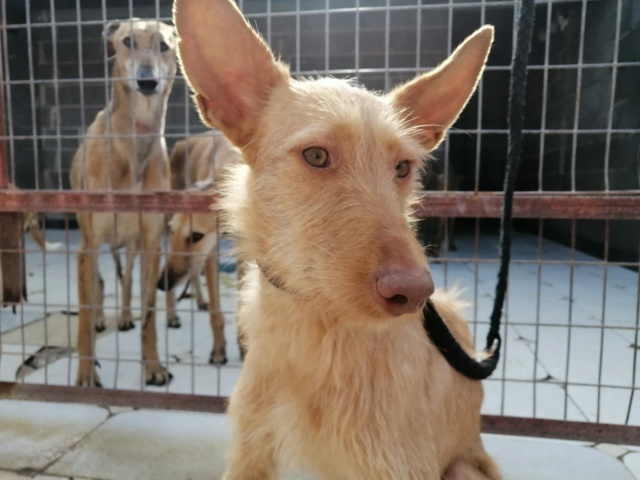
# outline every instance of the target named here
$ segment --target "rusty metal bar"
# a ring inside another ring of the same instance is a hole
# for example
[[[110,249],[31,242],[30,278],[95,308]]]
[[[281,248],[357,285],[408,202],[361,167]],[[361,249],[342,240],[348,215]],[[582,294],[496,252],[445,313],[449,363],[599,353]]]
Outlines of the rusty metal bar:
[[[222,414],[226,412],[228,397],[106,389],[27,384],[0,382],[0,399],[92,404],[104,407],[115,406]],[[482,415],[482,431],[486,433],[572,440],[600,443],[609,443],[627,445],[640,445],[640,427],[556,420]]]
[[[172,213],[181,211],[208,212],[216,201],[208,194],[192,192],[143,192],[137,193],[66,191],[31,191],[0,191],[0,211],[76,212],[80,211],[105,212],[135,212],[158,211]],[[640,220],[640,192],[603,193],[599,192],[566,193],[562,192],[516,192],[514,202],[514,218],[527,218]],[[500,218],[502,205],[502,192],[431,192],[422,193],[417,209],[418,215],[430,217]]]
[[[513,218],[577,219],[586,219],[635,220],[640,219],[640,192],[627,192],[619,194],[599,192],[566,193],[562,192],[516,192],[514,196]],[[457,217],[480,218],[499,218],[502,212],[503,194],[499,192],[425,192],[420,199],[418,214],[423,217]]]
[[[225,413],[228,397],[209,396],[190,394],[180,394],[100,388],[74,387],[0,382],[0,399],[5,399],[52,402],[61,403],[77,403],[97,405],[103,407],[116,406],[138,408],[176,410],[209,413]]]
[[[63,191],[29,190],[16,192],[0,192],[0,211],[32,211],[44,213],[67,212],[162,212],[171,213],[187,211],[194,212],[205,212],[210,211],[216,200],[209,194],[195,192],[187,193],[183,191],[159,192],[134,192],[128,193],[108,192]]]
[[[624,425],[618,425],[560,420],[482,415],[482,431],[486,433],[544,438],[562,439],[598,443],[608,443],[622,445],[640,445],[640,427]]]

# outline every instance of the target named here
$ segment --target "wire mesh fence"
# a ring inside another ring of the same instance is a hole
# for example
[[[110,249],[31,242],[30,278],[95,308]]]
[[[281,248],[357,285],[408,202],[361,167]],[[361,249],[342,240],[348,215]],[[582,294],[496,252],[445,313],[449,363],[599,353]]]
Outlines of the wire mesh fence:
[[[73,389],[80,371],[78,348],[95,355],[101,385],[121,391],[120,402],[136,403],[134,392],[152,392],[146,402],[166,402],[170,407],[199,409],[200,396],[228,396],[242,366],[235,328],[237,266],[231,238],[219,237],[216,215],[208,210],[215,169],[234,152],[216,144],[220,137],[200,136],[214,145],[185,147],[184,139],[204,132],[180,72],[172,74],[173,40],[156,22],[170,23],[171,2],[163,0],[22,2],[2,1],[1,33],[4,107],[0,187],[16,186],[22,189],[0,191],[0,210],[0,214],[3,286],[26,283],[26,300],[0,310],[0,380],[6,388],[33,387],[32,395],[87,399],[86,390]],[[640,99],[636,90],[640,77],[640,5],[630,0],[557,1],[538,2],[527,90],[523,158],[517,189],[514,255],[503,330],[504,350],[502,365],[486,385],[485,414],[640,426],[640,278]],[[488,324],[497,269],[498,222],[507,140],[507,96],[517,2],[509,0],[246,0],[238,2],[246,15],[297,76],[329,75],[356,79],[369,88],[383,91],[440,63],[469,32],[487,22],[496,26],[496,41],[480,87],[426,169],[418,233],[432,255],[431,267],[437,283],[446,287],[461,285],[470,304],[469,318],[480,347]],[[164,141],[168,152],[188,152],[165,172],[162,185],[143,181],[147,147],[162,158]],[[136,17],[155,21],[147,37],[135,31],[120,32],[113,52],[110,28],[123,25],[133,28]],[[77,250],[96,252],[101,281],[78,268]],[[199,264],[174,285],[167,264],[172,249],[177,263]],[[90,342],[78,332],[80,305],[95,323],[104,320],[102,332],[91,328]],[[132,271],[131,314],[126,313],[126,282],[118,269],[118,257],[125,276],[134,250],[139,253]],[[147,384],[155,347],[159,364],[173,375]],[[129,42],[148,42],[150,57],[142,60],[127,56]],[[150,284],[175,290],[177,307],[158,290],[155,307],[149,303]],[[154,243],[143,238],[151,230],[161,244],[162,258],[144,273],[140,262],[154,263]],[[217,294],[225,326],[226,352],[220,353],[220,318],[211,306]],[[98,159],[81,148],[93,139],[108,146]],[[141,341],[140,330],[148,320],[156,323],[157,338]],[[189,164],[206,157],[207,173],[197,178]],[[114,120],[104,132],[90,128],[97,116]],[[73,158],[78,156],[82,181],[71,186]],[[155,84],[140,84],[140,65],[149,67]],[[40,225],[46,244],[21,235],[26,227],[37,234]],[[146,109],[166,92],[152,121]],[[126,95],[145,86],[155,91]],[[83,287],[89,302],[79,305]]]

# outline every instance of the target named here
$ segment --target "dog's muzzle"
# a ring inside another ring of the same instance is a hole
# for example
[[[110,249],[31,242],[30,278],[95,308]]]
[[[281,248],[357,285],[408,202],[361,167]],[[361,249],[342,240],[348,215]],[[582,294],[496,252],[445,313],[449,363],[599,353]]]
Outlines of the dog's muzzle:
[[[145,95],[152,95],[158,93],[157,89],[159,84],[159,83],[150,67],[141,67],[138,72],[136,83],[137,81],[138,91]]]
[[[170,269],[163,269],[159,277],[157,284],[157,288],[162,291],[169,291],[173,290],[175,286],[179,283],[182,278],[183,277],[179,275],[174,271]]]

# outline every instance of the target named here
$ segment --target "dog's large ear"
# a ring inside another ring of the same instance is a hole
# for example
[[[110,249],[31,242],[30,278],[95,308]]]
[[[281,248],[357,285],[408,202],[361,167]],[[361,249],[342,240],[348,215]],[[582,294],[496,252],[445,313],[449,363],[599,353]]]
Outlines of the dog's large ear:
[[[486,62],[493,39],[494,28],[488,25],[479,29],[467,38],[452,54],[449,58],[436,69],[394,89],[390,94],[396,107],[408,116],[412,125],[419,130],[424,147],[430,151],[436,148],[443,138],[446,131],[455,121],[475,90]]]
[[[237,146],[242,147],[250,141],[259,115],[272,89],[289,80],[289,74],[287,68],[275,60],[274,56],[264,41],[250,26],[232,0],[176,0],[174,4],[174,20],[178,33],[178,53],[184,74],[195,94],[195,100],[203,121],[209,126],[218,128]]]
[[[113,43],[113,34],[117,31],[120,26],[120,22],[109,22],[103,31],[103,37],[105,42],[106,48],[107,58],[110,58],[115,55],[115,47]]]

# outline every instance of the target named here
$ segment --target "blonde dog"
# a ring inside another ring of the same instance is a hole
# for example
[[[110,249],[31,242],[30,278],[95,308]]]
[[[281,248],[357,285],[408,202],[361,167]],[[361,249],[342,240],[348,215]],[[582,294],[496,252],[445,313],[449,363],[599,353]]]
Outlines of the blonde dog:
[[[167,101],[177,69],[174,30],[169,25],[153,20],[130,19],[119,24],[110,24],[105,31],[109,47],[115,58],[112,72],[113,92],[111,101],[88,128],[87,136],[74,157],[71,172],[71,186],[78,190],[163,191],[169,189],[169,171],[164,129]],[[78,385],[101,385],[95,369],[94,348],[95,330],[104,330],[103,283],[98,271],[98,252],[101,245],[109,244],[113,250],[126,246],[126,262],[123,277],[123,305],[118,327],[123,331],[134,328],[131,312],[131,273],[135,257],[141,250],[142,292],[142,353],[146,383],[152,385],[165,385],[171,376],[158,360],[155,319],[156,289],[159,267],[161,238],[165,223],[165,215],[161,213],[83,213],[77,214],[82,238],[78,253],[79,327],[77,347],[79,356]]]
[[[496,466],[483,447],[480,436],[482,385],[455,372],[427,337],[422,324],[422,309],[429,296],[457,339],[469,351],[474,346],[454,295],[435,291],[425,255],[408,220],[423,157],[440,143],[477,86],[493,39],[493,27],[486,26],[473,33],[440,67],[380,96],[346,81],[333,79],[294,81],[230,0],[176,0],[173,17],[179,34],[178,53],[204,123],[219,128],[242,150],[246,164],[236,170],[224,192],[229,225],[237,234],[240,254],[256,263],[248,270],[242,289],[241,327],[246,330],[247,352],[244,368],[230,400],[228,413],[233,432],[224,480],[275,480],[279,468],[298,467],[314,473],[317,478],[336,480],[472,480],[501,478]]]
[[[180,319],[176,310],[175,287],[187,278],[195,292],[197,303],[200,309],[209,311],[213,337],[213,345],[209,361],[213,364],[223,364],[227,362],[224,328],[225,321],[220,307],[218,285],[218,260],[217,250],[219,233],[217,213],[175,213],[169,223],[171,231],[170,240],[170,249],[165,266],[158,281],[158,289],[167,291],[167,312],[168,326],[175,328],[180,327]],[[171,167],[172,189],[176,190],[193,189],[203,191],[213,191],[220,181],[224,170],[229,166],[241,162],[241,153],[222,134],[208,133],[191,137],[176,143],[172,151],[170,163]],[[200,284],[200,275],[204,268],[206,278],[209,303],[204,299]]]

